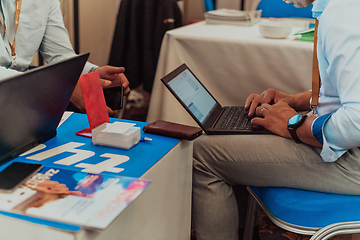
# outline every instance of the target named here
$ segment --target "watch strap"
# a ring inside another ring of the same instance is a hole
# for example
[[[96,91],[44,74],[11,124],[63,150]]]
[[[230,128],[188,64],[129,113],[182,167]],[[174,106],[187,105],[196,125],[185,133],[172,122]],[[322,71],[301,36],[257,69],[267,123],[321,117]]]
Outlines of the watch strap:
[[[296,143],[302,143],[302,142],[299,138],[296,132],[297,128],[295,129],[289,129],[290,134],[293,139],[294,139]]]

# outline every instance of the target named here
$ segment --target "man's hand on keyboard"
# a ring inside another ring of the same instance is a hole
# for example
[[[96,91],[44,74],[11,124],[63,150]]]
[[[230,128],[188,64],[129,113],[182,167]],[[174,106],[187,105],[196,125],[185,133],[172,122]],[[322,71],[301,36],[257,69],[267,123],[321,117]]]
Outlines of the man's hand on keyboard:
[[[252,125],[259,125],[264,127],[270,131],[274,133],[287,138],[291,138],[290,134],[287,128],[287,123],[291,117],[298,113],[285,102],[280,101],[272,105],[265,103],[260,106],[256,107],[256,115],[261,117],[256,117],[251,120]]]
[[[268,104],[272,105],[272,104],[280,102],[280,101],[285,102],[290,106],[293,106],[295,101],[291,94],[289,95],[279,91],[272,88],[267,89],[267,90],[260,94],[250,94],[246,101],[245,105],[245,109],[249,110],[249,116],[253,116],[256,112],[255,111],[256,108],[262,104]],[[256,116],[260,116],[262,115],[258,115]]]

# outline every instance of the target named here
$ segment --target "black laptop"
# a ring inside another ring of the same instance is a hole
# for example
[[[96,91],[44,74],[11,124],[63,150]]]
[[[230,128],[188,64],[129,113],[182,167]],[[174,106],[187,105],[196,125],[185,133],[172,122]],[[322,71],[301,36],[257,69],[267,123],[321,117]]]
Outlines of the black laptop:
[[[190,114],[203,130],[207,134],[269,134],[271,132],[262,127],[257,126],[253,126],[250,122],[252,118],[248,116],[248,111],[244,110],[244,107],[236,106],[232,106],[222,107],[219,103],[210,93],[188,67],[185,63],[181,65],[163,78],[161,80],[165,85],[182,105]]]
[[[7,79],[0,80],[0,164],[15,157],[39,144],[48,140],[56,135],[56,129],[66,108],[73,91],[88,58],[89,54],[82,54],[51,65],[42,66]]]

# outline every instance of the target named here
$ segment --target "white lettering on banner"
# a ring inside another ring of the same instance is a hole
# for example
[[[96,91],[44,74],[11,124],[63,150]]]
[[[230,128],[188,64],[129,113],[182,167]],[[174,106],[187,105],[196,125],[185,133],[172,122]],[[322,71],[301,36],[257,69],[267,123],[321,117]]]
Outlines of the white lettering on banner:
[[[87,150],[75,149],[80,146],[85,145],[84,143],[69,142],[69,143],[63,145],[43,152],[26,158],[29,159],[39,161],[52,157],[65,152],[76,153],[76,154],[63,159],[55,162],[53,163],[64,165],[71,165],[79,162],[83,160],[91,157],[95,155],[95,153]]]
[[[118,168],[114,167],[116,166],[123,163],[128,161],[130,159],[128,156],[113,154],[106,153],[106,154],[101,155],[101,157],[106,157],[110,159],[104,161],[97,164],[92,164],[82,163],[75,165],[75,167],[84,168],[82,171],[83,172],[98,174],[104,171],[118,173],[124,170],[123,168]]]
[[[84,143],[70,142],[68,143],[48,150],[28,157],[26,158],[32,160],[41,161],[55,156],[67,152],[74,153],[74,155],[64,158],[53,163],[57,164],[66,165],[71,165],[79,162],[91,157],[95,155],[93,151],[78,149],[75,148],[85,145]],[[105,171],[109,172],[118,173],[124,170],[124,168],[116,168],[115,166],[126,162],[130,159],[128,156],[115,154],[106,153],[99,156],[102,157],[108,158],[107,160],[94,164],[82,163],[75,165],[75,167],[84,168],[82,171],[83,172],[98,174]]]
[[[45,144],[40,144],[35,147],[31,149],[20,155],[20,156],[24,156],[34,153],[43,149],[47,147],[46,146]]]

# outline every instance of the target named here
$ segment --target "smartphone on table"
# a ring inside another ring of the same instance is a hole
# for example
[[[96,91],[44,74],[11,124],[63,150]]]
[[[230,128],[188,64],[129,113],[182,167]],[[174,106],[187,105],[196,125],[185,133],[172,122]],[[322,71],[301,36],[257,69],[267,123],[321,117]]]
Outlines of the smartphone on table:
[[[36,164],[21,162],[13,162],[8,166],[1,171],[0,174],[0,192],[8,193],[14,191],[19,185],[23,183],[31,177],[36,173],[42,168],[42,164]]]

